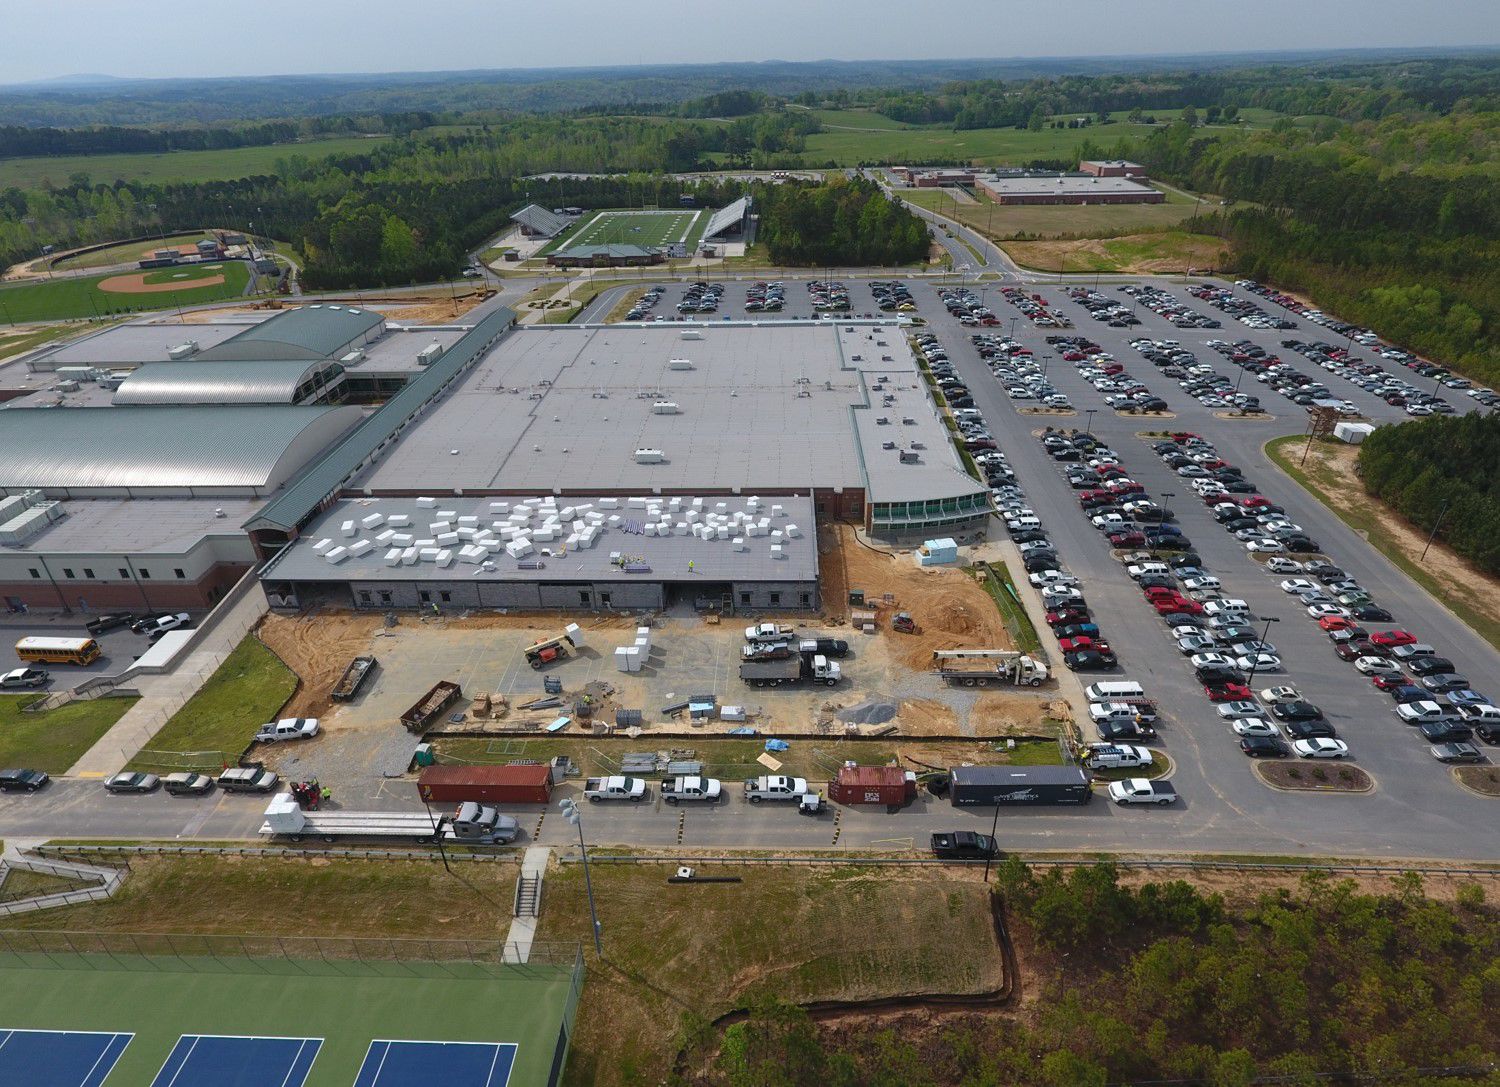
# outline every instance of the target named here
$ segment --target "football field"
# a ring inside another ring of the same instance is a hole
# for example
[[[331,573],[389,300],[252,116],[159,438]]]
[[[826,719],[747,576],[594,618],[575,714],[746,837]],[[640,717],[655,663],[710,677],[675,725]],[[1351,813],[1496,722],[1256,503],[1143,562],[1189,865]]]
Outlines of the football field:
[[[650,248],[679,244],[691,249],[696,243],[707,223],[708,213],[702,209],[683,208],[662,210],[602,210],[585,217],[573,229],[553,241],[543,252],[582,246],[629,244]]]

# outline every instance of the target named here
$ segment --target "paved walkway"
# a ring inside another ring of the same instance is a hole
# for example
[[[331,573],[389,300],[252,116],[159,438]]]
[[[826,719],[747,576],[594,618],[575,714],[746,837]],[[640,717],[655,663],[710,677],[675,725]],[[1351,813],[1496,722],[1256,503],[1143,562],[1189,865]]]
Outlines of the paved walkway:
[[[195,693],[269,608],[263,590],[256,584],[227,613],[218,617],[202,642],[177,663],[171,672],[128,678],[128,685],[140,691],[142,697],[67,772],[67,776],[102,777],[117,771],[149,742],[162,725]]]
[[[539,922],[539,917],[515,917],[507,935],[504,955],[506,962],[523,963],[528,962],[531,948]],[[533,876],[540,880],[544,877],[552,852],[548,847],[531,846],[525,851],[519,877]]]

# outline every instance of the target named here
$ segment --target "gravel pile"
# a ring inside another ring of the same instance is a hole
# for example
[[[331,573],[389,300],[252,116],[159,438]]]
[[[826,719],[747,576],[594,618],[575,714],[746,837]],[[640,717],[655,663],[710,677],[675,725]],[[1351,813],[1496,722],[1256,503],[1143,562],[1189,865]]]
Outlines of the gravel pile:
[[[870,725],[884,724],[896,716],[900,706],[896,702],[877,698],[873,698],[839,710],[837,715],[840,720],[851,723]]]

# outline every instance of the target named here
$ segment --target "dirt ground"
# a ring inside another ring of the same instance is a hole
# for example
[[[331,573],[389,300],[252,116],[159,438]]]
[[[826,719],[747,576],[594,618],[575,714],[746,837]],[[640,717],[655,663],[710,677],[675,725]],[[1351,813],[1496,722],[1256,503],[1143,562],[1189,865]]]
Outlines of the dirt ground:
[[[466,295],[460,294],[455,302],[451,297],[433,298],[424,297],[412,304],[373,304],[368,307],[382,313],[387,317],[402,323],[442,324],[450,322],[468,312],[485,300],[482,295],[475,293]]]
[[[931,667],[933,650],[964,648],[1014,649],[1013,641],[992,599],[969,574],[953,568],[920,568],[910,553],[889,554],[863,543],[850,525],[825,526],[820,533],[820,586],[826,614],[848,616],[848,590],[864,589],[868,606],[878,606],[880,634],[900,641],[892,656],[905,668],[924,671]],[[910,613],[920,629],[917,635],[899,635],[889,632],[890,615],[901,610]],[[891,594],[892,604],[881,603],[884,594]]]
[[[1434,541],[1425,558],[1420,558],[1427,543],[1426,534],[1414,528],[1396,513],[1367,494],[1355,470],[1359,447],[1338,443],[1313,443],[1304,470],[1318,483],[1328,502],[1337,509],[1373,518],[1397,545],[1408,560],[1420,564],[1427,573],[1442,584],[1445,595],[1469,599],[1475,611],[1491,615],[1500,614],[1500,581],[1480,571],[1439,541]]]
[[[1017,260],[1031,267],[1056,269],[1063,260],[1093,257],[1117,263],[1119,272],[1139,274],[1182,271],[1185,259],[1192,267],[1214,267],[1222,263],[1223,243],[1218,239],[1184,241],[1175,247],[1171,255],[1167,257],[1120,260],[1108,247],[1112,243],[1151,244],[1154,236],[1147,234],[1095,239],[1006,241],[1004,248]]]
[[[165,293],[179,290],[192,289],[219,285],[225,282],[224,275],[200,277],[188,279],[180,283],[172,282],[146,283],[146,273],[134,273],[114,276],[100,281],[97,286],[98,290],[109,293],[134,294]]]

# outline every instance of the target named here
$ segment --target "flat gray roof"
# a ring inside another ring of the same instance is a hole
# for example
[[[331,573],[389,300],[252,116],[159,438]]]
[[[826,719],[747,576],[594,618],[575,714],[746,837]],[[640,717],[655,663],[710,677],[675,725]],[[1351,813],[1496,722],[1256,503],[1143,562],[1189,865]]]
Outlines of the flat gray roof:
[[[454,327],[425,328],[416,324],[404,330],[387,325],[387,332],[378,339],[364,346],[365,358],[355,363],[345,365],[350,377],[357,377],[363,373],[396,374],[410,374],[426,369],[417,362],[417,354],[432,343],[440,344],[445,351],[459,341],[465,333],[465,329]]]
[[[242,541],[246,539],[241,524],[260,506],[261,499],[229,498],[176,499],[172,498],[70,498],[61,503],[65,515],[19,547],[7,547],[4,552],[59,554],[186,554],[204,538],[217,536]]]
[[[343,499],[311,521],[303,534],[262,570],[263,579],[304,582],[504,580],[548,581],[644,579],[650,581],[701,579],[707,581],[815,581],[818,574],[813,502],[809,496],[765,497],[752,512],[750,496],[691,498],[568,497],[552,500],[514,496],[464,498],[435,496],[435,504],[422,506],[416,498]],[[752,536],[743,527],[722,539],[677,533],[676,526],[722,519],[734,523],[736,513],[768,525],[761,534]],[[514,558],[498,544],[503,527],[510,525],[531,542],[529,553]],[[591,547],[566,546],[574,519],[599,525]],[[393,549],[427,551],[413,563],[388,564],[387,553]],[[536,531],[548,519],[548,509],[556,513],[563,527],[551,540]],[[611,561],[612,552],[649,569],[629,573]],[[646,535],[645,524],[671,523],[673,535]],[[440,532],[467,530],[458,541],[444,539]],[[336,548],[347,550],[335,563],[325,556]],[[522,507],[534,510],[526,520],[512,517]],[[460,553],[466,547],[484,548],[484,556]],[[783,557],[773,557],[772,545],[780,545]],[[343,524],[353,521],[353,535],[345,533]],[[786,536],[788,526],[796,526],[797,537]],[[744,550],[735,549],[734,537],[740,537]],[[467,526],[457,519],[474,518]]]
[[[205,351],[246,330],[245,324],[157,324],[133,323],[105,330],[61,346],[40,357],[38,361],[48,369],[63,366],[134,367],[150,362],[167,361],[169,348],[195,340]]]
[[[375,492],[439,490],[650,493],[653,488],[688,491],[867,487],[870,502],[973,494],[984,487],[963,471],[905,340],[905,330],[891,323],[787,321],[590,326],[518,327],[505,337],[352,483]],[[642,463],[635,455],[638,449],[660,450],[660,462]],[[663,415],[652,406],[658,401],[677,404],[677,412]],[[913,463],[901,463],[900,452],[916,455]]]
[[[1095,177],[1091,175],[1065,175],[1056,177],[1026,178],[983,176],[978,179],[979,184],[991,191],[1002,195],[1065,194],[1095,193],[1104,194],[1156,192],[1150,185],[1125,177]]]

